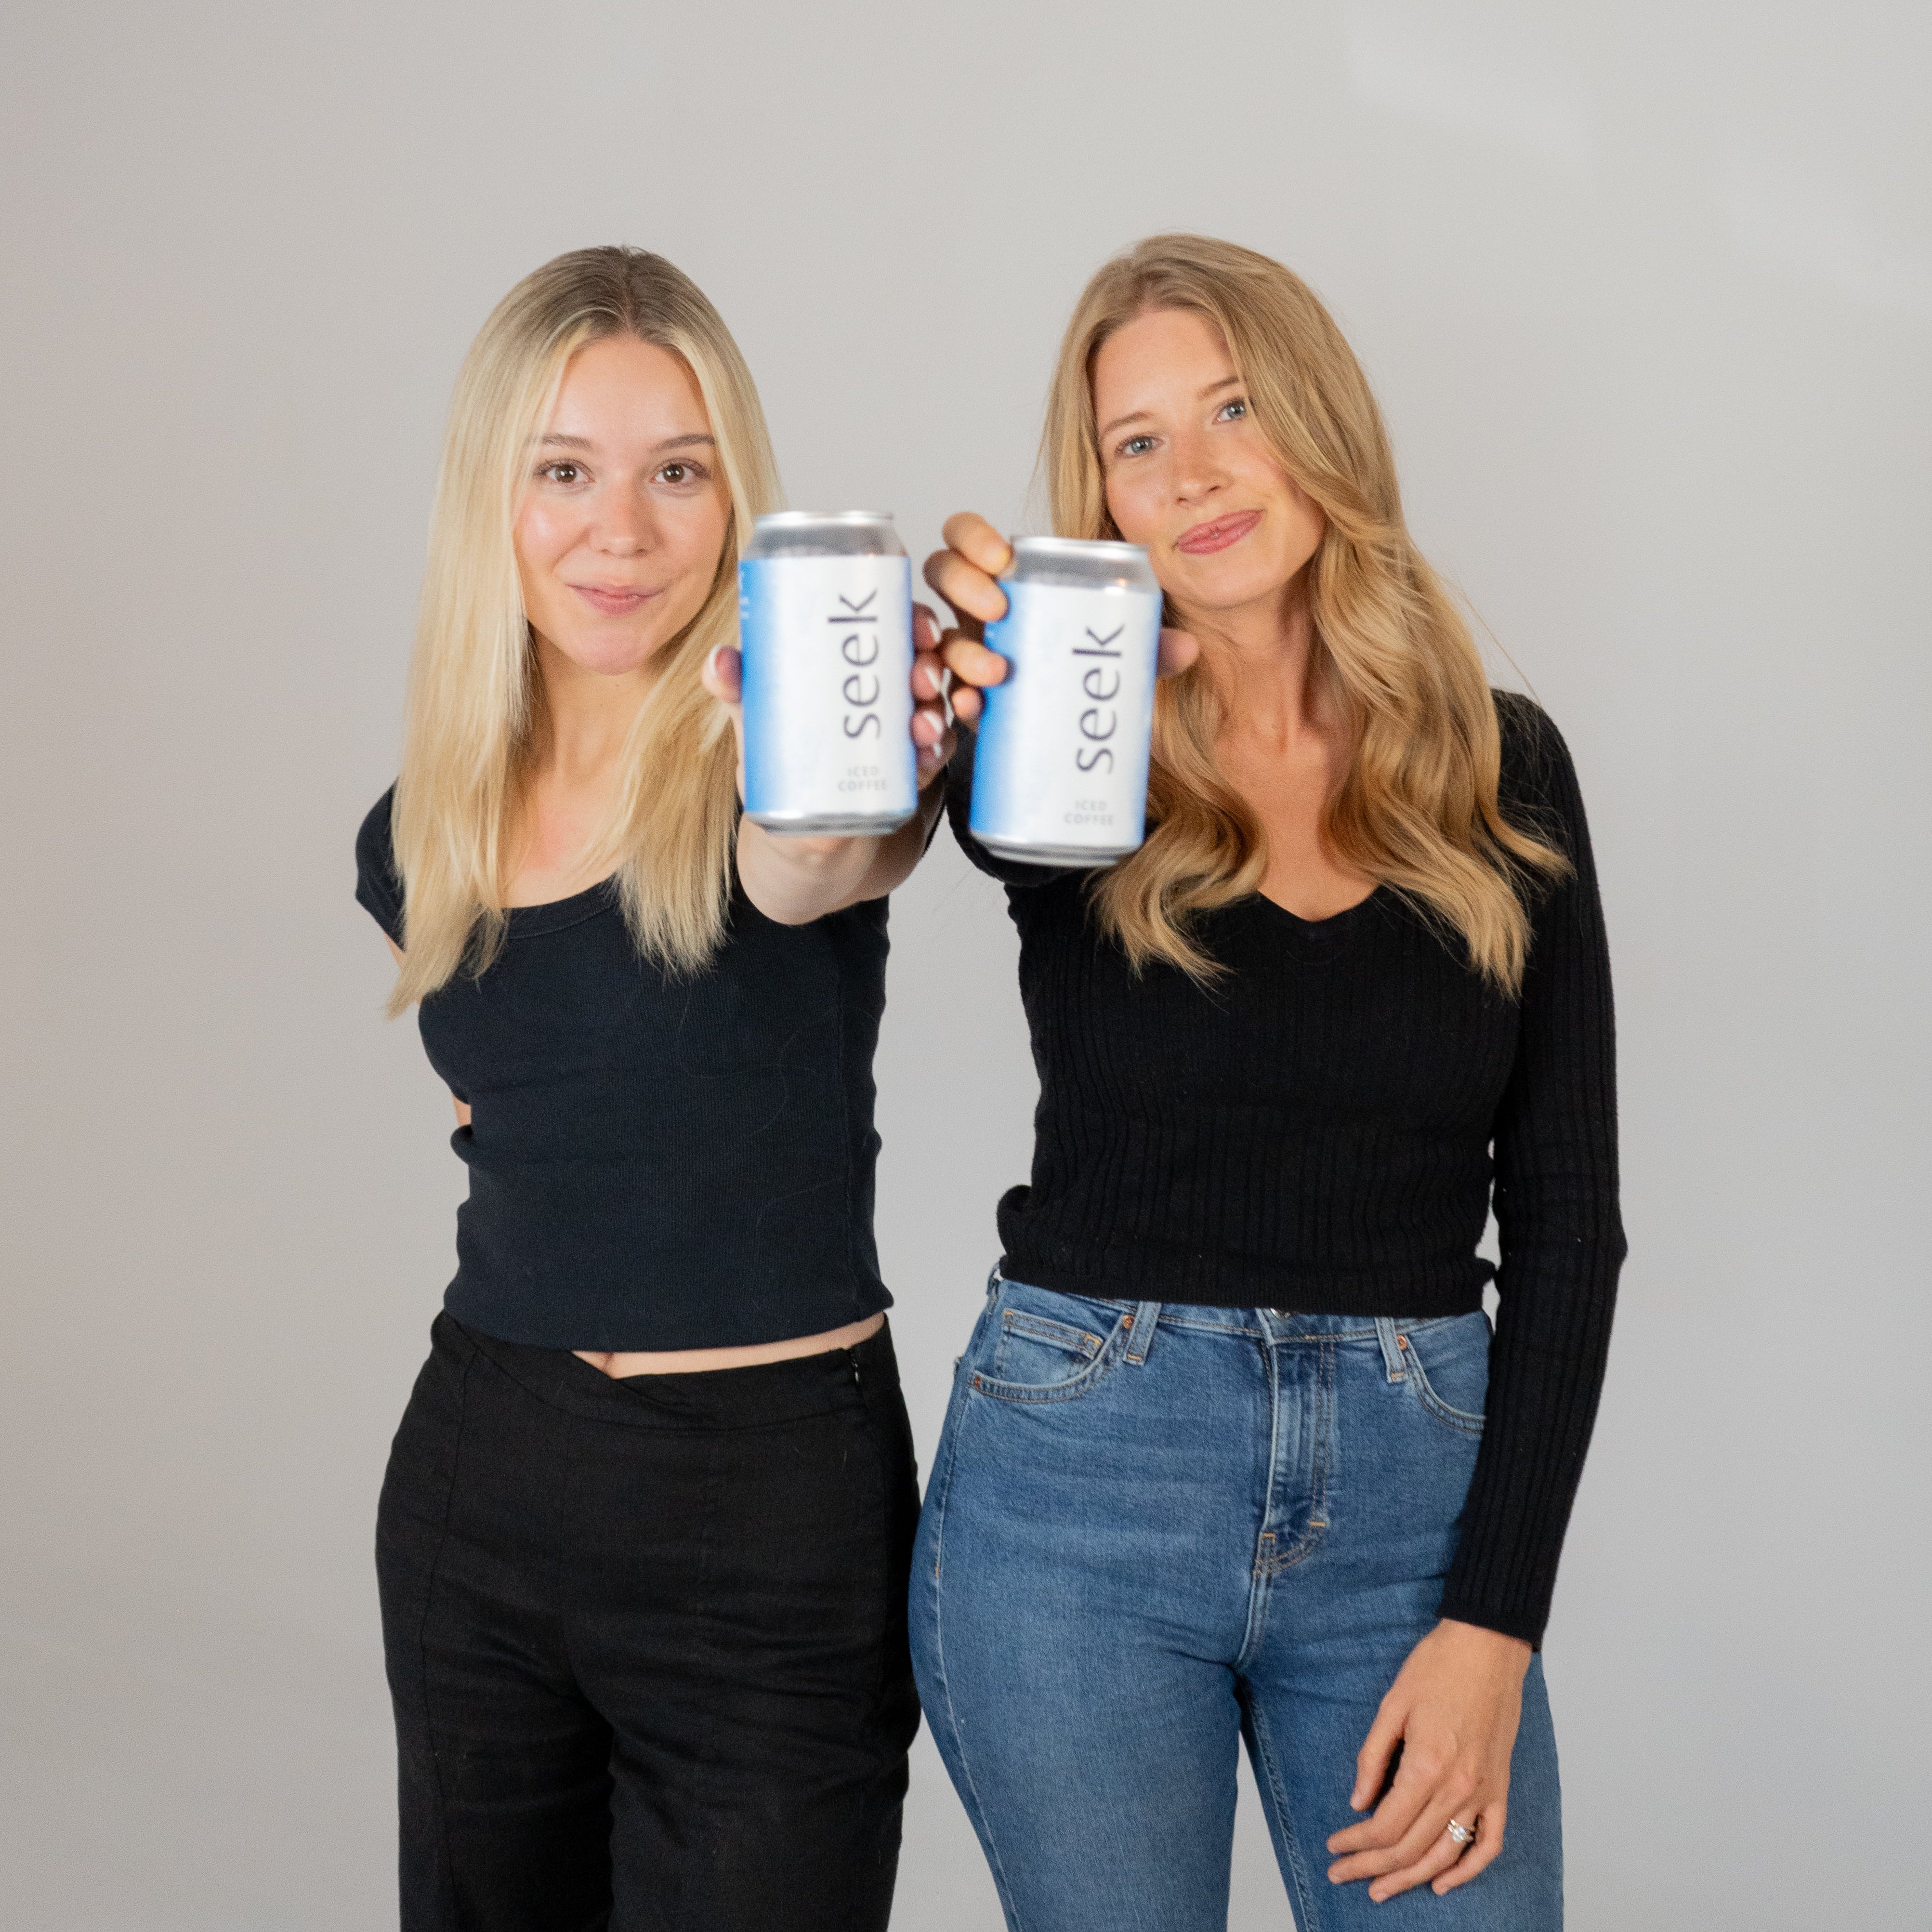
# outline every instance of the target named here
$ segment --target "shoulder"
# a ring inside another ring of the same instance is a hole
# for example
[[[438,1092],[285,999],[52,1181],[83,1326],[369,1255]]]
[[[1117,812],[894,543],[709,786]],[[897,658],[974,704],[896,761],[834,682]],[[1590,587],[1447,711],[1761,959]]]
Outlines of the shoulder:
[[[1575,768],[1569,748],[1552,718],[1534,699],[1523,693],[1492,688],[1500,736],[1499,794],[1502,800],[1534,810],[1553,811],[1566,818],[1570,815],[1578,794]]]
[[[357,881],[356,897],[392,939],[400,944],[404,889],[396,866],[392,835],[392,816],[394,788],[393,784],[376,802],[362,820],[356,838]]]
[[[359,872],[379,868],[393,875],[394,872],[392,820],[395,787],[392,784],[377,800],[362,820],[356,838],[356,854]]]

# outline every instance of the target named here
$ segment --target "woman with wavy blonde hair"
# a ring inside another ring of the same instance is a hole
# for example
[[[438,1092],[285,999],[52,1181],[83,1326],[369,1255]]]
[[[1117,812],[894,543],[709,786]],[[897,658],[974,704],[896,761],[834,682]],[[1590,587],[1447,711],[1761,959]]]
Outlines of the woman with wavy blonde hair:
[[[1554,1740],[1538,1652],[1602,1377],[1620,1262],[1610,974],[1593,865],[1573,766],[1555,728],[1529,700],[1490,690],[1466,626],[1408,534],[1382,418],[1355,358],[1312,291],[1276,262],[1220,241],[1165,235],[1106,265],[1082,295],[1061,347],[1042,451],[1056,532],[1145,545],[1168,602],[1144,846],[1108,872],[1057,873],[996,860],[969,836],[970,738],[952,767],[952,822],[970,859],[1006,884],[1041,1088],[1032,1178],[999,1204],[1004,1254],[958,1372],[914,1555],[913,1650],[926,1710],[1016,1927],[1202,1932],[1226,1924],[1238,1738],[1245,1738],[1303,1932],[1355,1926],[1390,1898],[1419,1924],[1542,1931],[1562,1921],[1560,1822]],[[959,619],[943,642],[964,722],[1006,666],[978,638],[1002,610],[1008,545],[980,518],[959,516],[926,573]],[[1477,1251],[1493,1204],[1501,1262]]]
[[[458,377],[436,503],[400,778],[362,827],[358,894],[397,952],[396,1010],[415,1003],[430,1062],[452,1090],[471,1191],[458,1217],[458,1269],[393,1450],[378,1517],[378,1573],[399,1742],[404,1930],[886,1926],[916,1702],[906,1649],[904,1594],[916,1490],[872,1231],[873,1052],[884,998],[886,893],[916,863],[939,808],[946,740],[930,615],[916,616],[914,735],[927,789],[915,819],[883,838],[782,839],[739,819],[736,638],[737,545],[778,488],[757,391],[724,322],[694,284],[658,256],[609,247],[565,254],[518,284],[485,323]]]

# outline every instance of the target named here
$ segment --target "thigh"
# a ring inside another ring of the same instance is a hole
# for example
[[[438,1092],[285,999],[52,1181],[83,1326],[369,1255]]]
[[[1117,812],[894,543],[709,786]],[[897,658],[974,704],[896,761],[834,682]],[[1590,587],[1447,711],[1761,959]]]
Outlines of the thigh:
[[[909,1746],[919,1719],[905,1636],[905,1591],[917,1499],[908,1430],[896,1386],[854,1406],[782,1426],[648,1445],[650,1488],[640,1490],[614,1461],[638,1443],[606,1441],[596,1446],[604,1463],[585,1483],[616,1511],[624,1491],[652,1498],[646,1518],[588,1552],[572,1648],[584,1685],[613,1726],[613,1932],[698,1932],[740,1925],[767,1932],[884,1932],[893,1893]]]
[[[1443,1932],[1556,1932],[1562,1915],[1561,1832],[1556,1750],[1540,1658],[1532,1660],[1513,1760],[1505,1850],[1480,1878],[1441,1898],[1421,1887],[1376,1906],[1364,1882],[1335,1888],[1326,1879],[1328,1837],[1360,1819],[1348,1806],[1357,1754],[1384,1696],[1414,1646],[1433,1628],[1480,1438],[1487,1330],[1480,1315],[1414,1327],[1402,1377],[1394,1380],[1374,1340],[1331,1345],[1335,1453],[1325,1493],[1326,1530],[1305,1558],[1270,1582],[1264,1625],[1243,1670],[1250,1743],[1282,1868],[1304,1932],[1414,1922]]]
[[[1230,1662],[1241,1640],[1253,1527],[1245,1411],[1209,1400],[1210,1364],[1162,1329],[1144,1363],[1127,1364],[1116,1334],[1088,1306],[1007,1283],[963,1358],[914,1555],[914,1652],[928,1718],[955,1785],[974,1820],[1012,1926],[1070,1932],[1220,1932],[1226,1922],[1240,1721]]]
[[[1274,1845],[1301,1932],[1354,1932],[1354,1928],[1415,1926],[1419,1932],[1559,1932],[1562,1924],[1561,1814],[1556,1746],[1540,1657],[1534,1658],[1525,1682],[1521,1725],[1513,1754],[1506,1838],[1502,1853],[1476,1879],[1442,1897],[1419,1886],[1378,1905],[1370,1900],[1366,1881],[1335,1887],[1326,1879],[1328,1836],[1360,1820],[1348,1804],[1358,1752],[1387,1685],[1349,1695],[1346,1670],[1330,1682],[1253,1681],[1244,1685],[1248,1741]]]
[[[488,1384],[493,1373],[440,1347],[422,1373],[392,1450],[378,1516],[377,1564],[386,1661],[398,1737],[401,1924],[413,1932],[593,1932],[608,1916],[609,1730],[571,1682],[556,1617],[544,1600],[548,1571],[540,1515],[532,1514],[530,1482],[543,1464],[526,1417],[506,1417],[521,1396]],[[505,1450],[516,1469],[506,1478]]]

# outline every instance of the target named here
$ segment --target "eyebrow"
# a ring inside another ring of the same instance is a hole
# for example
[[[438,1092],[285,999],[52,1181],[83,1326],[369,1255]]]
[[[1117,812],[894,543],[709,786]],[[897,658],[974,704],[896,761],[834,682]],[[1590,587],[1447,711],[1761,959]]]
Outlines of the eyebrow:
[[[590,439],[559,433],[548,433],[538,440],[539,447],[590,452],[595,446]],[[665,440],[652,446],[653,453],[698,446],[715,446],[715,438],[708,433],[693,433]]]
[[[1106,438],[1122,428],[1148,418],[1148,412],[1142,410],[1116,418],[1096,432],[1100,438]],[[1242,379],[1237,374],[1210,384],[1199,392],[1198,400],[1206,400],[1218,392],[1226,388],[1240,386]]]

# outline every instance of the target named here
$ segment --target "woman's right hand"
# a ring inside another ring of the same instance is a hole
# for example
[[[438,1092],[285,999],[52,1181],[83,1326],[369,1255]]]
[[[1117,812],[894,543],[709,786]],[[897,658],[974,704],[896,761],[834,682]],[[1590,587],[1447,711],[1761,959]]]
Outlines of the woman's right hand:
[[[1005,615],[1006,597],[996,580],[1012,562],[1012,548],[988,520],[973,512],[961,512],[948,519],[941,532],[948,547],[928,557],[923,568],[926,582],[952,610],[956,623],[941,634],[940,655],[954,681],[950,698],[955,717],[968,724],[976,721],[984,707],[980,691],[1004,680],[1008,662],[982,642],[984,626]],[[1193,664],[1199,653],[1198,642],[1188,633],[1163,627],[1160,634],[1157,669],[1160,676],[1172,676]]]

